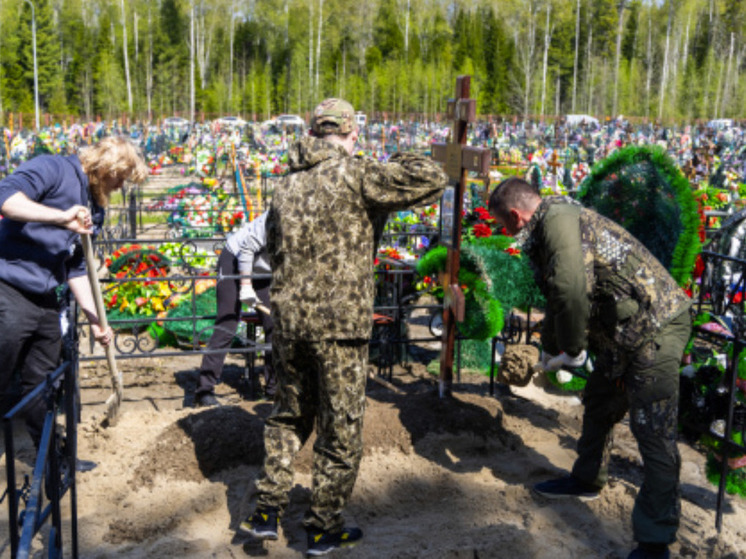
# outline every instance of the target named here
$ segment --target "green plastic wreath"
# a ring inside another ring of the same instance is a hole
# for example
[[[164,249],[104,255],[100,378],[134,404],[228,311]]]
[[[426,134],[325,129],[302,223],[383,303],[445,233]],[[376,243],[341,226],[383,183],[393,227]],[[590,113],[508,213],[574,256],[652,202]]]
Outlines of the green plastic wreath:
[[[698,233],[700,223],[695,199],[688,181],[665,151],[660,146],[629,146],[614,153],[596,165],[580,187],[579,201],[622,225],[644,244],[661,262],[681,286],[686,285],[690,279],[696,257],[701,248]]]

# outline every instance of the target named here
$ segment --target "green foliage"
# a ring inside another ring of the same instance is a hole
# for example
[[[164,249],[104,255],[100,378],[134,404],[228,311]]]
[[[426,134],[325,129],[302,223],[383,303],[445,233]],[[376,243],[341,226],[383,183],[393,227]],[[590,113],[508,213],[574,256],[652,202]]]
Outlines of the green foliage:
[[[216,287],[211,287],[205,291],[197,295],[195,301],[187,297],[180,300],[177,306],[168,312],[168,318],[185,319],[168,322],[164,322],[164,329],[173,334],[176,338],[193,342],[195,330],[200,343],[206,343],[212,334],[212,328],[214,324],[214,319],[201,319],[194,321],[186,319],[196,316],[214,316],[217,306]]]
[[[459,276],[459,283],[465,287],[466,303],[465,322],[459,325],[460,334],[471,339],[485,340],[493,337],[502,329],[505,315],[515,308],[526,308],[543,304],[543,298],[534,282],[532,274],[527,264],[521,256],[506,251],[513,242],[511,238],[500,236],[474,238],[468,243],[462,243]],[[417,271],[420,276],[439,277],[445,269],[447,252],[446,247],[436,247],[430,251],[418,262]],[[436,293],[442,295],[442,290]]]
[[[746,498],[746,469],[740,468],[736,470],[729,470],[726,480],[726,493],[733,495],[739,495]],[[707,458],[706,473],[708,480],[714,485],[719,485],[721,474],[722,463],[710,453]]]
[[[741,0],[719,0],[711,5],[701,0],[682,2],[647,2],[627,0],[621,39],[622,59],[617,83],[611,87],[615,61],[620,0],[581,0],[578,45],[576,50],[576,0],[554,0],[548,2],[436,2],[389,0],[353,3],[324,0],[321,20],[318,0],[258,0],[249,5],[221,0],[203,0],[199,2],[130,0],[124,3],[124,21],[119,2],[90,3],[83,0],[35,0],[41,110],[111,118],[127,110],[123,47],[125,21],[134,111],[141,117],[149,104],[158,117],[189,110],[190,30],[194,14],[196,109],[210,117],[233,113],[263,119],[281,112],[307,113],[323,96],[342,95],[367,112],[387,111],[394,119],[405,113],[445,113],[445,100],[453,95],[453,80],[460,73],[472,73],[472,92],[480,114],[513,114],[540,109],[542,92],[546,89],[545,113],[570,113],[572,92],[576,92],[575,112],[590,112],[602,117],[611,108],[613,95],[618,95],[618,109],[626,115],[655,116],[661,86],[669,5],[673,6],[672,30],[678,59],[669,68],[664,118],[712,118],[716,109],[721,116],[737,116],[746,98],[746,77],[735,71],[728,80],[718,79],[727,67],[732,34],[736,61],[746,39],[746,10]],[[30,7],[22,0],[0,2],[0,112],[33,112],[33,75]],[[547,5],[551,8],[546,84],[542,74]],[[522,90],[527,71],[532,77],[527,100]],[[232,35],[234,58],[228,60]]]

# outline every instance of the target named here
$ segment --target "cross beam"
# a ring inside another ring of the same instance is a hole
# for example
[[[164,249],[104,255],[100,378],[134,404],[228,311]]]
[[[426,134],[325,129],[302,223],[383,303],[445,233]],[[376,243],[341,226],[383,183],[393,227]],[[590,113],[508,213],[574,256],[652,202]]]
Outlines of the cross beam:
[[[466,188],[466,171],[471,171],[488,178],[491,159],[490,149],[466,146],[468,123],[476,120],[476,101],[470,98],[470,76],[459,76],[456,81],[455,98],[448,101],[448,114],[454,121],[450,143],[432,143],[432,158],[444,164],[445,170],[450,180],[443,197],[441,208],[441,243],[448,247],[444,291],[443,330],[440,369],[439,390],[441,398],[450,397],[452,392],[454,355],[456,332],[456,322],[464,321],[464,296],[458,280],[462,228],[463,194]]]

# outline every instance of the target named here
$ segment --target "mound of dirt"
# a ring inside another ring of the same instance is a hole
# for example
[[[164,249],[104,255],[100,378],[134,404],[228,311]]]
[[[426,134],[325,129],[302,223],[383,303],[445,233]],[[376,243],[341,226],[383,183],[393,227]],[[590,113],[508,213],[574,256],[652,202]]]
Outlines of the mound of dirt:
[[[184,481],[201,481],[218,472],[241,465],[260,465],[264,459],[263,428],[265,416],[251,412],[239,406],[219,406],[181,418],[162,432],[155,445],[145,451],[130,483],[133,488],[146,486],[151,488],[157,475]],[[260,406],[266,412],[270,406]]]
[[[222,471],[239,466],[260,466],[264,461],[263,424],[270,410],[270,405],[245,403],[238,406],[219,406],[183,417],[163,430],[156,443],[144,451],[130,481],[131,488],[152,487],[157,477],[181,481],[200,482]],[[502,410],[498,400],[488,400],[485,408],[485,398],[468,394],[461,394],[446,400],[440,398],[430,382],[408,385],[403,393],[395,393],[376,386],[369,387],[363,434],[365,456],[378,451],[411,453],[417,444],[428,435],[440,433],[472,435],[499,441],[505,446],[515,446],[516,442],[501,425]],[[303,473],[311,472],[315,431],[295,460],[296,471]]]

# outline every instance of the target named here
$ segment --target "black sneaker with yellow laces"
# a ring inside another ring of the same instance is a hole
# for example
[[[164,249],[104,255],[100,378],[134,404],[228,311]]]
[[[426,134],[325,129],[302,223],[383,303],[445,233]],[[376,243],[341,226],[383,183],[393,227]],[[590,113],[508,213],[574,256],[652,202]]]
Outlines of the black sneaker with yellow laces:
[[[308,546],[307,555],[312,557],[325,555],[336,549],[355,546],[363,538],[363,533],[361,529],[356,527],[344,527],[339,531],[333,532],[329,532],[312,529],[307,529],[307,536]]]
[[[247,533],[258,539],[274,540],[278,539],[279,512],[277,508],[257,508],[254,513],[241,523],[239,527],[240,531]]]

